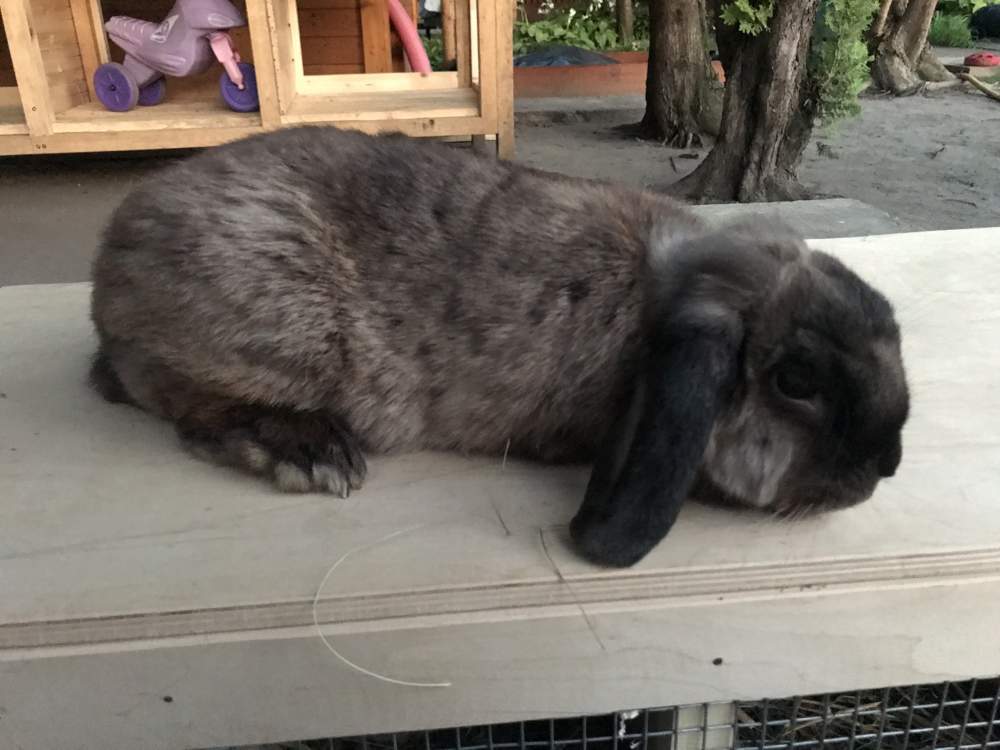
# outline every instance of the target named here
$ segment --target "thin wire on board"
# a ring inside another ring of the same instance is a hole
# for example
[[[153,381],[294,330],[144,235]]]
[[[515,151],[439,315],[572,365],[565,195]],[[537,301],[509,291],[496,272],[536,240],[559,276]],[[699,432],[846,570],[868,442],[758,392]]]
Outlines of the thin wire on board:
[[[349,558],[356,553],[379,545],[404,534],[409,533],[421,527],[419,525],[394,532],[372,543],[353,548],[340,557],[329,569],[323,578],[315,594],[312,605],[313,621],[318,635],[326,648],[339,660],[352,669],[362,674],[387,683],[407,687],[430,688],[444,688],[453,686],[451,682],[420,682],[401,680],[374,672],[355,663],[339,652],[329,641],[322,631],[318,617],[318,604],[322,592],[333,573]]]

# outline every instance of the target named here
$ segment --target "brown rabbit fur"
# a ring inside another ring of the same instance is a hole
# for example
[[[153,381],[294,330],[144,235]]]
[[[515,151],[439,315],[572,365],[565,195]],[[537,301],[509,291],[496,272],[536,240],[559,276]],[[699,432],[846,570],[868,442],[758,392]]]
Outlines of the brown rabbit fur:
[[[868,468],[840,484],[829,478],[847,464],[826,465],[822,446],[847,439],[856,468],[895,451],[908,401],[889,304],[833,259],[810,252],[786,229],[752,226],[710,233],[691,214],[664,197],[599,182],[560,177],[397,136],[375,137],[328,128],[300,128],[254,137],[201,153],[162,171],[128,196],[112,218],[94,267],[93,318],[101,341],[91,377],[107,399],[128,402],[174,422],[184,442],[202,456],[271,477],[283,490],[346,492],[361,485],[366,471],[363,453],[433,449],[599,463],[573,532],[590,558],[615,565],[635,562],[667,532],[681,500],[696,482],[745,504],[782,507],[792,487],[817,486],[817,473],[829,480],[817,505],[848,505],[870,494],[878,477]],[[885,362],[860,366],[854,403],[865,404],[864,439],[832,434],[834,417],[812,426],[807,418],[760,405],[764,386],[749,369],[765,370],[788,339],[792,318],[813,315],[816,325],[856,335],[865,352],[879,350]],[[765,302],[783,294],[811,311]],[[645,450],[647,472],[630,466]],[[757,323],[766,329],[757,339],[745,337]],[[643,375],[654,368],[663,388]],[[622,486],[642,474],[641,488]],[[672,498],[651,503],[655,490]]]

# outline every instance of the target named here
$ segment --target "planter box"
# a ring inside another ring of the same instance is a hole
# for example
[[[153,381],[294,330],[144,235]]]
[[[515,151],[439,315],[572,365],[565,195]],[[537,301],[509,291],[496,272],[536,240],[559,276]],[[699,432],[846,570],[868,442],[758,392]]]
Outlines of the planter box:
[[[648,59],[648,52],[613,52],[604,54],[619,61],[617,65],[591,65],[544,67],[514,67],[514,93],[517,98],[636,95],[644,94]],[[721,83],[725,81],[721,63],[714,61],[713,67]]]

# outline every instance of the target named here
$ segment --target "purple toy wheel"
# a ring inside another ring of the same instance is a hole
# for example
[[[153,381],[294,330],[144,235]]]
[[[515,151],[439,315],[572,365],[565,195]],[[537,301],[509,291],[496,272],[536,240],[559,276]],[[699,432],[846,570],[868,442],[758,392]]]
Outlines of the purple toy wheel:
[[[239,112],[251,112],[259,109],[259,100],[256,83],[255,71],[253,66],[247,63],[241,62],[239,67],[244,77],[244,89],[239,89],[230,79],[227,74],[223,72],[220,82],[220,86],[223,98],[227,105],[233,110]]]
[[[140,93],[138,85],[133,75],[122,65],[118,63],[106,63],[98,67],[94,74],[94,84],[97,97],[108,110],[119,112],[129,111],[137,105]]]
[[[142,106],[153,106],[159,104],[164,100],[166,93],[166,83],[165,79],[161,77],[140,89],[138,100],[138,104]]]

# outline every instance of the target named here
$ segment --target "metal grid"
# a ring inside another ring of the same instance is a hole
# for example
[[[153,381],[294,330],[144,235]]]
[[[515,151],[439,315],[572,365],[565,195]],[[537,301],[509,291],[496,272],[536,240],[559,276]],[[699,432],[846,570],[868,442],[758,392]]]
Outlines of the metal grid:
[[[617,712],[609,715],[381,735],[289,742],[232,750],[814,750],[1000,750],[1000,678],[790,698],[731,703],[715,703]]]

